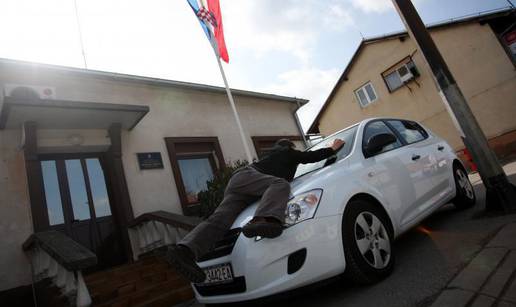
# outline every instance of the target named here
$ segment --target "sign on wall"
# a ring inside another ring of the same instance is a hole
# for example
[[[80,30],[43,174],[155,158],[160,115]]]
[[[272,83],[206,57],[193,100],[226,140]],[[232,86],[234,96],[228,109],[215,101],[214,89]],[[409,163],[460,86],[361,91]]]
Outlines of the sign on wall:
[[[164,168],[162,159],[161,154],[160,152],[149,152],[147,153],[137,153],[138,162],[139,164],[140,170],[155,169],[162,169]]]

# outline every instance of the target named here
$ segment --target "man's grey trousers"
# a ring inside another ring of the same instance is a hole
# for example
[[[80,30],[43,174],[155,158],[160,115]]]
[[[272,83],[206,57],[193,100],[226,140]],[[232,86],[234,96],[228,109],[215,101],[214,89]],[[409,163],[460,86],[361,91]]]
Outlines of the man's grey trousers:
[[[283,223],[285,216],[285,212],[290,193],[290,186],[289,182],[282,178],[264,174],[251,167],[250,165],[235,172],[231,178],[226,188],[223,200],[212,215],[187,234],[178,244],[186,246],[191,250],[198,259],[208,251],[214,243],[223,238],[224,234],[228,231],[240,213],[248,206],[261,197],[261,200],[255,213],[255,217],[274,217]]]

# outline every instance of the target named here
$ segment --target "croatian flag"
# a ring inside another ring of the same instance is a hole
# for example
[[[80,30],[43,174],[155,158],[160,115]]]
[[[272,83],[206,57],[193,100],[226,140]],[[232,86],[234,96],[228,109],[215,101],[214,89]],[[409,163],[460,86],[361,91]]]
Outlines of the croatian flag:
[[[229,63],[229,58],[225,43],[223,31],[222,17],[219,4],[219,0],[207,0],[207,6],[204,0],[187,0],[189,4],[198,18],[202,27],[214,49],[218,56],[227,63]]]

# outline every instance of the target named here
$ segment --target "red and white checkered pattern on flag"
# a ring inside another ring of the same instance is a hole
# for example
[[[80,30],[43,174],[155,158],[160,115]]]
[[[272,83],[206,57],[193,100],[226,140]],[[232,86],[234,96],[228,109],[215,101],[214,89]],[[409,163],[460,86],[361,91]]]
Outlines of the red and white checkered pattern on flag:
[[[197,15],[198,18],[210,24],[215,28],[217,27],[217,23],[215,18],[213,14],[203,7],[201,8],[200,8],[196,15]]]

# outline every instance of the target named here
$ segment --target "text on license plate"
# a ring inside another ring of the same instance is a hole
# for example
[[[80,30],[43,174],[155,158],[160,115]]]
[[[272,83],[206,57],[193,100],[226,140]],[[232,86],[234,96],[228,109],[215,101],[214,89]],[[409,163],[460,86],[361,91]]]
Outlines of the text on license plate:
[[[206,278],[203,284],[207,284],[220,283],[228,282],[233,280],[233,275],[232,270],[230,264],[224,264],[222,265],[214,266],[203,269],[206,275]]]

